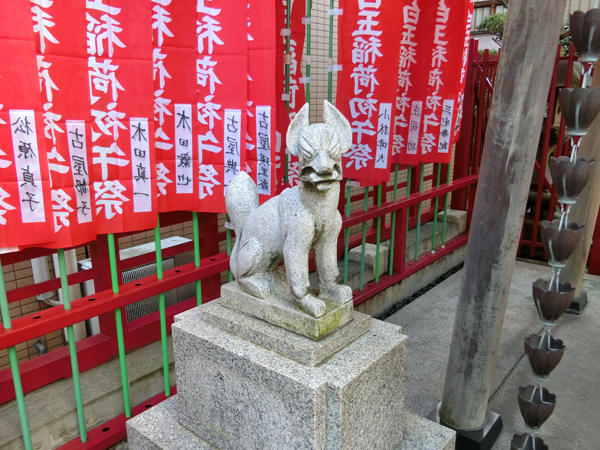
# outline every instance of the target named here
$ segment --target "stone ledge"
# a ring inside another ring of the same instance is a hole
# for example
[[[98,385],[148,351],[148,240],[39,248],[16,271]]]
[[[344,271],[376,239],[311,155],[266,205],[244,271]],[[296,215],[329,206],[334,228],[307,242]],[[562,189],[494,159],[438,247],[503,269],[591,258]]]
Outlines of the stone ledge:
[[[180,425],[177,419],[178,398],[174,396],[140,415],[130,419],[127,423],[127,430],[130,449],[159,450],[219,450],[203,440],[186,428]],[[455,445],[455,432],[428,420],[406,412],[404,419],[406,427],[403,441],[396,450],[453,450]]]
[[[232,309],[222,307],[218,299],[204,306],[202,313],[202,321],[217,328],[306,365],[311,366],[316,366],[370,330],[371,326],[371,317],[360,313],[354,313],[354,320],[318,341],[293,333],[254,317]]]

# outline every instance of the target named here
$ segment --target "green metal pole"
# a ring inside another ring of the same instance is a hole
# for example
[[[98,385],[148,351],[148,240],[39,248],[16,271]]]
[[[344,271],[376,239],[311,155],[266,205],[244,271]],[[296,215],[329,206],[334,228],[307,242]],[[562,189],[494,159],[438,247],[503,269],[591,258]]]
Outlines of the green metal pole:
[[[87,442],[87,432],[86,428],[82,395],[77,353],[76,343],[74,334],[73,325],[68,325],[67,330],[68,343],[72,372],[79,429],[81,442]],[[70,310],[71,308],[67,269],[66,268],[64,249],[58,249],[57,252],[59,267],[64,310]]]
[[[391,228],[390,249],[389,271],[388,272],[390,276],[393,274],[394,250],[395,242],[395,234],[396,214],[396,210],[392,214]],[[398,175],[398,164],[395,164],[394,177],[393,202],[397,202]]]
[[[364,290],[364,274],[365,258],[367,226],[367,222],[365,220],[362,227],[362,237],[361,258],[360,281],[359,288],[361,292]],[[364,196],[364,202],[363,211],[366,212],[368,208],[368,197],[369,187],[365,187]]]
[[[437,223],[438,213],[439,197],[435,197],[435,202],[434,221],[433,225],[432,246],[431,251],[434,252],[436,247],[437,239]],[[441,168],[442,164],[438,162],[437,178],[436,185],[436,189],[439,190],[440,184],[441,172]]]
[[[200,248],[199,227],[198,212],[193,212],[193,230],[194,252],[194,261],[195,267],[200,267]],[[201,278],[196,281],[196,288],[197,304],[199,307],[202,303],[202,295]]]
[[[350,229],[346,227],[345,232],[345,247],[344,270],[344,274],[343,283],[348,286],[348,274],[349,252],[349,247]],[[347,183],[346,188],[346,217],[349,218],[351,213],[351,187]]]
[[[228,256],[231,256],[232,249],[232,245],[231,230],[228,228],[226,228],[227,253]],[[231,270],[229,268],[228,273],[228,281],[231,282],[233,281],[233,275]],[[227,213],[226,216],[226,221],[229,222],[229,217]]]
[[[422,202],[419,202],[418,206],[417,219],[416,237],[415,246],[415,255],[414,259],[415,263],[418,259],[419,253],[419,245],[421,221],[421,216]],[[423,161],[420,165],[420,171],[419,194],[421,194],[423,190],[424,176],[424,165]]]
[[[170,386],[170,377],[169,370],[168,349],[165,296],[164,292],[159,293],[159,315],[160,321],[161,341],[163,364],[163,374],[166,397],[170,397],[171,393]],[[163,280],[163,269],[162,265],[163,261],[162,255],[160,231],[160,216],[157,214],[157,225],[154,230],[155,246],[157,273],[157,280]]]
[[[334,19],[333,15],[329,15],[329,34],[328,51],[329,65],[332,65],[333,51],[333,37]],[[328,70],[328,101],[332,104],[333,84],[333,72]],[[334,9],[334,0],[330,0],[330,9]]]
[[[376,241],[376,249],[375,272],[375,282],[378,283],[380,278],[379,271],[380,263],[379,259],[380,253],[381,224],[381,215],[377,218]],[[380,208],[381,206],[382,188],[381,184],[377,186],[377,207]]]
[[[32,450],[32,445],[27,414],[23,392],[20,373],[18,365],[18,361],[15,346],[8,348],[9,363],[11,370],[21,427],[25,450]],[[2,317],[2,321],[4,329],[9,329],[12,327],[7,298],[4,277],[0,276],[0,310]],[[0,260],[0,274],[2,265]]]
[[[287,100],[285,102],[288,115],[289,117],[289,113],[290,77],[290,65],[291,61],[285,61],[285,92]],[[286,150],[285,152],[284,183],[288,183],[289,157],[286,146],[285,141],[281,143]],[[292,2],[288,0],[286,4],[286,29],[291,31],[291,27],[290,22]],[[290,49],[290,36],[289,34],[285,37],[286,43],[286,58],[291,58]]]
[[[442,238],[442,247],[446,246],[445,245],[446,239],[447,221],[448,203],[449,197],[449,193],[445,193],[444,208],[444,217],[443,221]],[[450,163],[448,163],[447,175],[446,184],[450,184]]]
[[[115,310],[115,316],[118,348],[122,385],[125,413],[127,418],[131,418],[131,409],[129,388],[127,372],[125,348],[124,343],[122,316],[121,307]],[[116,260],[116,254],[114,234],[110,233],[107,235],[108,239],[108,245],[112,287],[113,293],[119,293],[118,272]]]

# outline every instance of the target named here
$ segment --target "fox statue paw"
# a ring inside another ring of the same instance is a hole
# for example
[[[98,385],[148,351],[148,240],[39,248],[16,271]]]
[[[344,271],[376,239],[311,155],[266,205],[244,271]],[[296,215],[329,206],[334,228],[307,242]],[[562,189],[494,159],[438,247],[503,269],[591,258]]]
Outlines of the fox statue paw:
[[[321,300],[307,293],[305,296],[296,300],[301,309],[310,315],[316,318],[319,318],[325,315],[326,311],[326,307],[325,303]]]
[[[335,284],[325,287],[321,287],[320,297],[342,304],[344,304],[353,299],[353,294],[352,290],[349,286],[343,285]]]

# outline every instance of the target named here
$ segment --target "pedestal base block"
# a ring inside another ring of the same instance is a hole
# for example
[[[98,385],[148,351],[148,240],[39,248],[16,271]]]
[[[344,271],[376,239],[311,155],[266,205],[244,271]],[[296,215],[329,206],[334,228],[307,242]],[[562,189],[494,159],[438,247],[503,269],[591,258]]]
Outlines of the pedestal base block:
[[[480,430],[467,431],[453,428],[442,421],[439,415],[440,404],[429,414],[428,419],[439,424],[443,425],[456,432],[456,450],[491,450],[499,435],[503,426],[502,420],[500,415],[488,410],[485,420],[484,426]]]
[[[566,312],[571,314],[580,315],[587,305],[588,303],[588,298],[587,293],[582,291],[579,296],[574,299],[570,305]]]
[[[265,299],[260,299],[249,294],[242,290],[236,280],[221,287],[221,304],[228,307],[256,317],[280,327],[315,340],[319,340],[352,320],[353,316],[353,305],[352,301],[342,304],[327,300],[323,300],[327,308],[325,315],[319,318],[312,317],[300,308],[291,294],[289,286],[284,281],[280,272],[276,272],[273,277],[274,292]]]
[[[178,384],[179,423],[219,450],[308,450],[325,449],[354,450],[358,449],[385,450],[395,449],[401,443],[403,434],[404,384],[408,340],[395,325],[373,320],[371,329],[316,367],[311,367],[222,330],[203,320],[191,320],[187,317],[173,324],[173,337]],[[284,330],[291,339],[303,337]],[[199,310],[210,310],[209,304]]]
[[[181,425],[177,421],[178,401],[178,396],[174,396],[160,404],[128,421],[127,425],[128,443],[131,450],[218,450]],[[393,450],[453,450],[455,446],[455,435],[454,431],[425,419],[412,414],[405,414],[404,419],[406,429],[403,440],[400,446]],[[295,450],[291,448],[282,446],[280,450]]]

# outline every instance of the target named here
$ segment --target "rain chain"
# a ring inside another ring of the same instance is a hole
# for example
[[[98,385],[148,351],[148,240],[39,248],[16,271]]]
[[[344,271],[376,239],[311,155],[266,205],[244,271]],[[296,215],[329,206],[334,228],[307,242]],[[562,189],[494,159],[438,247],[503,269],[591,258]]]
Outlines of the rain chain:
[[[544,328],[540,335],[533,334],[525,338],[524,347],[537,383],[519,388],[518,401],[520,412],[530,432],[513,436],[510,450],[549,450],[543,440],[534,434],[553,413],[557,397],[541,385],[563,358],[565,347],[564,342],[551,336],[551,330],[573,301],[575,290],[569,283],[561,282],[560,274],[576,247],[584,237],[584,226],[568,220],[570,210],[587,183],[594,160],[586,160],[577,156],[582,137],[586,135],[590,126],[600,109],[600,88],[587,89],[588,80],[600,55],[600,9],[593,9],[585,13],[577,11],[572,14],[570,20],[571,33],[579,61],[583,65],[582,88],[563,88],[559,95],[560,106],[572,147],[571,156],[551,157],[549,163],[552,179],[560,207],[561,217],[551,222],[543,221],[541,225],[541,239],[553,272],[550,281],[539,279],[533,283],[533,298]]]

